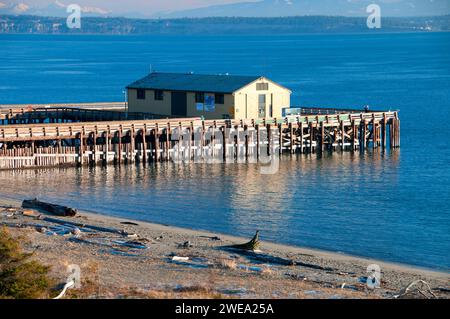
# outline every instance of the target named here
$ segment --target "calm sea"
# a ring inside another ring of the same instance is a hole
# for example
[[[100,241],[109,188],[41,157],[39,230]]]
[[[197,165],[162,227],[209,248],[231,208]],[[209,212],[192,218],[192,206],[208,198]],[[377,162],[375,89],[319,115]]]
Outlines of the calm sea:
[[[328,250],[450,271],[450,59],[450,33],[426,34],[320,35],[258,37],[47,36],[0,35],[0,103],[34,103],[123,101],[123,87],[151,70],[182,72],[248,74],[263,74],[293,89],[293,105],[344,107],[361,107],[368,103],[372,108],[399,110],[402,122],[402,149],[396,153],[340,154],[326,155],[322,158],[297,156],[283,158],[278,175],[260,175],[255,164],[206,165],[202,164],[178,166],[166,164],[146,169],[131,167],[100,169],[58,169],[0,172],[0,196],[18,199],[36,197],[96,212],[166,224],[247,236],[260,228],[264,240]]]

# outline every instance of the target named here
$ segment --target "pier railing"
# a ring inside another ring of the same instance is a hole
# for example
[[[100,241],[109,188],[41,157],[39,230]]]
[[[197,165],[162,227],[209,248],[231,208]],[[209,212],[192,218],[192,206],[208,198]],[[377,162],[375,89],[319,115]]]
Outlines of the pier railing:
[[[52,103],[46,104],[0,104],[0,112],[4,110],[21,110],[21,109],[25,110],[37,108],[55,107],[62,108],[66,107],[71,108],[95,109],[116,110],[126,110],[126,102],[93,102],[91,103],[56,103],[50,104]]]
[[[151,161],[168,161],[182,154],[185,159],[203,158],[210,155],[224,160],[252,156],[257,158],[263,154],[296,153],[311,153],[327,151],[349,151],[364,150],[368,148],[398,148],[400,144],[400,122],[397,112],[374,112],[370,113],[352,113],[325,115],[289,116],[284,118],[229,120],[203,120],[195,118],[67,123],[44,123],[0,126],[0,169],[65,165],[71,164],[75,165],[141,162],[145,164]]]
[[[93,103],[58,105],[37,105],[25,107],[11,106],[11,108],[7,105],[0,105],[0,124],[4,125],[9,124],[23,124],[44,123],[85,122],[108,121],[141,120],[171,118],[171,116],[140,112],[127,112],[125,103],[120,103]],[[332,108],[304,107],[293,107],[285,109],[286,117],[298,116],[321,115],[356,114],[367,111],[355,109]],[[383,111],[372,111],[378,113]]]
[[[25,109],[6,109],[0,110],[0,124],[4,125],[9,124],[20,124],[47,123],[87,122],[104,121],[144,120],[151,119],[157,119],[170,118],[171,116],[140,112],[126,112],[122,110],[113,110],[99,109],[83,108],[61,107],[37,107],[39,108]]]
[[[363,109],[354,109],[348,108],[350,109],[338,108],[331,108],[309,107],[300,107],[301,113],[301,115],[330,115],[341,114],[354,113],[369,112],[367,109],[367,111]],[[381,111],[372,111],[375,112],[383,112]]]

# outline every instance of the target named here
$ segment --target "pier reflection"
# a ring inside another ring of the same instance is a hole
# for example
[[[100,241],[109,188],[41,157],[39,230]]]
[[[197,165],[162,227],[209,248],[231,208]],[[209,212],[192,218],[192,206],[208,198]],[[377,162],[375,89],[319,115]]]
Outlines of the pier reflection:
[[[390,188],[397,183],[398,151],[381,155],[376,151],[363,154],[345,152],[325,153],[321,155],[283,155],[280,161],[278,173],[271,175],[260,174],[261,164],[239,163],[203,164],[187,163],[183,164],[161,163],[144,168],[140,166],[77,168],[59,168],[0,172],[0,182],[10,187],[2,187],[2,196],[21,200],[33,197],[100,213],[186,227],[218,231],[239,235],[250,235],[257,229],[263,230],[263,236],[274,239],[282,233],[296,233],[295,228],[302,227],[302,237],[308,236],[308,229],[318,226],[329,218],[335,220],[341,218],[331,215],[343,215],[358,211],[361,202],[369,203],[380,200],[386,185]]]

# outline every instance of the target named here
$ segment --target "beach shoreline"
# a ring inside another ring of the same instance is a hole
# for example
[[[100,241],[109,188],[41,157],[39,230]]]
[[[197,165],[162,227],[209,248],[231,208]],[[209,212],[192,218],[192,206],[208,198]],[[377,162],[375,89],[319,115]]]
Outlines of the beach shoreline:
[[[353,255],[345,253],[329,251],[320,249],[285,244],[268,241],[264,241],[264,246],[273,250],[287,251],[294,252],[301,254],[312,255],[340,260],[366,262],[368,264],[376,264],[389,268],[419,273],[438,278],[446,275],[450,277],[450,271],[448,272],[441,270],[401,263],[399,263],[361,256]],[[227,240],[237,242],[248,240],[249,239],[241,236],[235,236],[218,232],[213,232],[206,230],[200,230],[155,223],[137,219],[132,219],[123,217],[109,216],[106,214],[83,210],[78,213],[93,220],[102,221],[108,223],[116,223],[125,221],[137,223],[144,227],[158,231],[173,231],[182,234],[211,237],[218,236]],[[21,201],[0,199],[0,206],[21,207]]]
[[[268,241],[263,240],[265,248],[272,251],[278,251],[290,253],[296,253],[302,255],[313,255],[324,258],[331,258],[337,260],[364,262],[368,265],[373,264],[377,264],[383,267],[427,275],[436,278],[441,278],[446,275],[450,277],[450,272],[443,271],[429,268],[406,264],[398,263],[344,253],[330,251],[313,248],[304,247],[285,244]],[[131,222],[136,223],[145,228],[163,232],[170,231],[191,236],[219,237],[225,240],[238,243],[247,241],[250,239],[242,236],[235,236],[218,232],[213,232],[206,230],[193,229],[156,223],[135,219],[124,218],[104,215],[106,214],[84,211],[80,211],[81,215],[88,217],[90,219],[108,223]]]
[[[248,256],[222,249],[221,247],[246,242],[249,238],[183,228],[109,216],[90,212],[80,212],[76,218],[62,218],[70,222],[81,223],[114,229],[118,229],[127,234],[136,234],[134,238],[146,238],[148,251],[137,256],[122,250],[111,253],[108,249],[73,241],[69,235],[59,236],[48,236],[36,231],[35,227],[27,227],[23,225],[34,222],[30,217],[22,216],[19,201],[0,199],[0,210],[9,207],[17,212],[12,219],[6,218],[6,222],[10,224],[15,222],[22,227],[9,227],[12,231],[29,238],[31,242],[29,249],[40,247],[36,252],[37,258],[44,263],[54,260],[58,255],[62,260],[55,268],[55,276],[64,278],[64,264],[80,263],[85,269],[90,262],[101,268],[103,291],[109,291],[108,287],[125,287],[138,289],[141,293],[151,291],[164,291],[163,295],[154,296],[164,298],[169,289],[171,295],[176,287],[191,287],[200,282],[209,281],[214,276],[213,284],[209,283],[207,290],[223,297],[292,298],[387,298],[397,296],[402,289],[415,280],[424,280],[437,289],[444,291],[441,297],[448,298],[448,285],[449,273],[445,272],[338,253],[269,242],[264,241],[264,234],[262,234],[261,256],[270,256],[275,262],[260,260],[256,261]],[[381,270],[381,288],[373,290],[368,288],[363,279],[368,276],[367,266],[377,264]],[[235,289],[247,292],[239,294],[228,294],[222,292]],[[174,257],[181,257],[182,262],[174,262]],[[310,295],[304,295],[305,291],[316,291]],[[291,290],[299,288],[294,294]],[[228,287],[232,287],[242,286],[241,289]],[[5,216],[0,219],[5,223]],[[293,261],[292,265],[285,261]]]

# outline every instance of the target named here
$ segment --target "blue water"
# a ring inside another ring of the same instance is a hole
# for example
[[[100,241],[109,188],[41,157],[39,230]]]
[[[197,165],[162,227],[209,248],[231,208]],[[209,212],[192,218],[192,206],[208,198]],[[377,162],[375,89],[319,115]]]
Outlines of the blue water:
[[[450,271],[450,168],[450,125],[450,33],[416,34],[315,35],[266,37],[184,37],[94,36],[48,36],[0,35],[0,103],[32,103],[122,101],[124,86],[149,72],[150,64],[154,70],[181,72],[249,74],[262,74],[293,89],[293,105],[345,107],[361,107],[367,103],[374,109],[399,109],[402,122],[402,150],[383,154],[334,154],[323,158],[299,156],[283,159],[279,173],[274,176],[261,176],[255,164],[162,166],[143,169],[134,167],[87,170],[61,169],[15,172],[0,172],[0,196],[20,199],[34,196],[94,211],[179,226],[249,236],[257,229],[261,229],[263,239]]]

